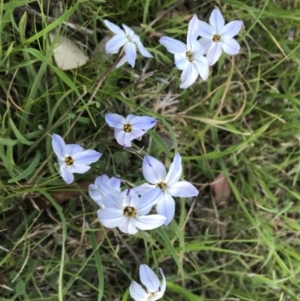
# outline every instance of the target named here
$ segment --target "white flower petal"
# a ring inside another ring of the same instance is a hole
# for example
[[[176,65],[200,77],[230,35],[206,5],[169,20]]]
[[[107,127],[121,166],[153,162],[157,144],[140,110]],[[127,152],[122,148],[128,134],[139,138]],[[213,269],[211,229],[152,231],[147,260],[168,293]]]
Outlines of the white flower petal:
[[[219,9],[217,8],[212,11],[209,21],[210,25],[215,29],[216,33],[220,34],[220,33],[224,26],[225,22],[225,21]]]
[[[106,43],[105,47],[105,51],[108,53],[114,54],[118,53],[120,48],[124,46],[128,41],[128,40],[125,36],[121,36],[121,37],[118,35],[114,36]]]
[[[123,197],[120,191],[118,191],[112,188],[107,185],[103,185],[101,188],[101,192],[105,195],[104,196],[103,202],[106,208],[112,208],[120,210],[123,210]]]
[[[136,50],[136,46],[135,44],[131,42],[127,42],[125,46],[125,52],[126,58],[129,64],[130,64],[133,69],[135,65],[136,55],[137,57]]]
[[[223,41],[222,39],[221,44],[224,52],[230,55],[234,55],[238,54],[240,50],[240,46],[238,42],[235,39],[231,38],[233,39],[228,39]]]
[[[204,38],[206,38],[212,40],[213,36],[216,32],[214,28],[205,22],[199,20],[198,27],[198,35]]]
[[[66,184],[70,184],[74,181],[74,177],[72,173],[67,170],[68,169],[61,168],[60,171],[61,176],[66,183]]]
[[[91,167],[87,165],[79,165],[75,163],[77,162],[73,163],[73,165],[67,166],[66,170],[67,169],[70,172],[74,173],[83,174],[87,172]]]
[[[133,189],[138,195],[142,195],[150,191],[155,188],[156,188],[156,185],[154,185],[147,183],[145,183],[141,185],[133,188]]]
[[[117,227],[122,223],[123,223],[126,218],[124,215],[123,210],[120,210],[112,208],[103,208],[105,209],[100,209],[97,211],[97,215],[99,220],[105,227],[109,228],[113,228]]]
[[[167,175],[165,179],[165,182],[168,186],[173,184],[174,183],[178,182],[182,174],[182,161],[181,157],[179,153],[177,153],[174,158],[172,164],[171,164]]]
[[[130,135],[130,139],[131,141],[135,139],[138,139],[144,135],[147,131],[138,129],[134,129],[129,133],[127,134]]]
[[[160,37],[159,43],[166,47],[169,52],[173,54],[180,53],[184,53],[188,50],[187,49],[186,45],[182,42],[178,40],[168,37],[162,37],[161,39]]]
[[[90,184],[88,188],[89,196],[101,207],[103,207],[103,202],[104,196],[103,194],[95,184]]]
[[[131,136],[130,133],[127,133],[123,131],[125,130],[115,129],[114,134],[116,139],[119,144],[126,148],[127,147],[131,147],[131,141],[134,137]]]
[[[163,272],[161,268],[159,268],[159,270],[161,274],[162,278],[162,282],[159,293],[158,292],[158,296],[161,298],[164,294],[166,289],[166,280]]]
[[[111,113],[107,113],[106,115],[105,113],[105,119],[109,126],[115,128],[119,129],[123,129],[126,122],[124,117],[120,115]]]
[[[104,175],[98,176],[95,180],[95,185],[99,186],[100,188],[103,185],[107,185],[108,180],[109,182],[109,178],[105,173]]]
[[[122,26],[124,29],[126,36],[131,38],[135,33],[131,28],[124,24],[122,24]]]
[[[199,24],[199,20],[196,15],[195,13],[194,15],[191,19],[188,26],[187,39],[187,49],[188,51],[192,49],[192,44],[197,40],[198,34]]]
[[[198,42],[201,44],[204,49],[204,54],[206,54],[208,50],[212,45],[214,43],[211,38],[207,39],[209,38],[201,38]]]
[[[66,145],[62,137],[56,134],[52,134],[52,148],[54,152],[59,159],[64,160],[65,154],[64,156]]]
[[[135,227],[141,230],[151,230],[159,227],[165,223],[166,219],[164,216],[156,214],[154,214],[152,215],[142,216],[136,215],[134,219],[133,220]]]
[[[153,128],[156,125],[157,121],[155,118],[146,116],[135,116],[135,117],[131,119],[130,124],[131,124],[133,129],[137,129],[146,130]]]
[[[138,116],[131,114],[130,114],[126,117],[125,122],[125,124],[131,124],[132,122],[131,121]]]
[[[145,57],[151,58],[153,57],[146,49],[141,42],[139,37],[136,35],[135,34],[132,38],[132,41],[135,42],[141,54]]]
[[[67,144],[65,147],[64,155],[65,157],[68,156],[73,156],[75,154],[84,150],[80,145],[76,144]]]
[[[140,200],[138,194],[135,193],[133,189],[127,189],[122,192],[123,200],[123,205],[124,207],[129,206],[135,208],[137,208],[139,205]]]
[[[209,67],[208,62],[206,57],[203,56],[198,59],[195,59],[193,62],[197,68],[198,72],[200,76],[203,80],[207,80],[209,75]]]
[[[209,49],[206,56],[209,66],[215,64],[220,57],[222,53],[222,47],[221,43],[223,42],[218,42],[220,43],[213,43],[211,47]]]
[[[171,222],[174,217],[175,213],[175,202],[173,198],[170,194],[164,193],[162,198],[161,198],[157,204],[156,209],[157,212],[161,215],[166,217],[165,225],[167,225]]]
[[[187,68],[190,63],[187,57],[185,52],[180,53],[174,54],[174,59],[176,67],[180,70],[183,70]]]
[[[143,174],[145,179],[150,183],[155,184],[164,181],[166,176],[166,170],[163,164],[159,161],[153,157],[149,156],[145,156],[143,160]]]
[[[132,235],[137,233],[138,231],[134,223],[134,218],[126,217],[125,217],[124,221],[119,225],[118,226],[119,230],[125,233],[130,234]]]
[[[115,177],[112,177],[112,178],[108,180],[107,185],[114,189],[118,191],[120,191],[121,183],[120,179]]]
[[[231,22],[230,22],[224,26],[220,34],[222,38],[222,40],[226,39],[230,39],[232,38],[239,33],[243,25],[243,22],[241,21],[233,21]]]
[[[162,193],[162,192],[159,188],[155,188],[151,190],[148,193],[141,196],[139,202],[138,206],[136,208],[138,215],[143,216],[143,215],[147,215],[151,210],[152,208],[157,202],[160,198],[160,196]]]
[[[190,183],[186,181],[180,181],[169,186],[166,192],[175,197],[190,197],[197,196],[199,193],[195,186],[194,186]]]
[[[184,69],[181,75],[181,79],[182,83],[180,84],[180,88],[185,89],[192,85],[196,80],[199,74],[198,75],[198,71],[196,67],[192,62],[185,70]]]
[[[191,44],[191,51],[193,54],[193,59],[196,59],[203,56],[205,52],[204,48],[203,47],[199,42],[200,41],[196,40]]]
[[[65,159],[65,158],[62,160],[58,159],[58,162],[60,169],[65,168],[67,168],[68,165],[66,164]]]
[[[141,285],[134,281],[132,281],[132,282],[129,289],[130,295],[135,301],[147,301],[149,296],[146,292],[142,287]]]
[[[116,68],[118,68],[124,65],[127,61],[127,60],[126,56],[123,56],[120,60],[116,66]]]
[[[125,35],[124,31],[118,26],[111,22],[105,19],[104,21],[103,21],[108,28],[114,33],[118,35],[123,35],[121,34]]]
[[[141,264],[139,269],[139,273],[141,282],[147,289],[149,291],[152,293],[157,291],[160,286],[160,282],[158,277],[157,276],[150,267],[145,264]]]
[[[99,159],[102,155],[102,154],[94,150],[85,150],[83,151],[82,151],[73,155],[72,157],[76,165],[89,165],[99,160]]]

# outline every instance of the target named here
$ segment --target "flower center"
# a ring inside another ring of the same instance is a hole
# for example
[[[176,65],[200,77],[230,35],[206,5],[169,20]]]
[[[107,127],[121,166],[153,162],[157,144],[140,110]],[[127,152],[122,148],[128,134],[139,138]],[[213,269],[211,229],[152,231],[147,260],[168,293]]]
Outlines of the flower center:
[[[65,158],[65,161],[67,165],[72,165],[74,162],[73,158],[70,156],[69,156]]]
[[[187,51],[186,54],[186,56],[189,62],[193,61],[194,57],[193,59],[193,53],[191,51]]]
[[[147,290],[149,289],[146,290],[149,296],[148,297],[149,299],[147,300],[153,300],[151,299],[155,297],[157,293],[155,292],[151,292]]]
[[[124,210],[124,215],[130,217],[134,217],[136,215],[136,211],[134,207],[126,206]]]
[[[124,124],[124,131],[127,133],[131,132],[132,128],[130,124],[126,124],[125,126]]]
[[[221,38],[221,36],[217,34],[215,34],[212,39],[213,39],[214,42],[220,42]]]
[[[157,183],[156,186],[157,187],[161,189],[163,192],[165,190],[167,186],[164,182],[159,182],[161,183]]]

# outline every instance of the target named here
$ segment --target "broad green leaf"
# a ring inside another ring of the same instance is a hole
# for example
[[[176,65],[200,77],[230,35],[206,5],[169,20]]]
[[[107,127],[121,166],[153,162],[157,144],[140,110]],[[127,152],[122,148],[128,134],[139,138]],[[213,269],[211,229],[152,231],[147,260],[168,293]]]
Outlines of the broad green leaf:
[[[0,143],[1,145],[12,146],[16,145],[18,142],[18,140],[13,140],[9,138],[0,137]]]
[[[23,280],[19,280],[16,285],[15,290],[17,295],[24,295],[26,291],[25,288],[25,284]]]
[[[12,10],[16,8],[24,6],[29,5],[29,3],[33,2],[37,2],[34,0],[18,0],[14,1],[8,1],[7,3],[1,4],[3,5],[3,9],[5,10],[9,9]]]
[[[11,128],[16,136],[18,141],[22,144],[28,145],[32,145],[34,143],[32,142],[31,142],[24,138],[19,131],[15,125],[12,119],[10,117],[9,119],[9,123]]]

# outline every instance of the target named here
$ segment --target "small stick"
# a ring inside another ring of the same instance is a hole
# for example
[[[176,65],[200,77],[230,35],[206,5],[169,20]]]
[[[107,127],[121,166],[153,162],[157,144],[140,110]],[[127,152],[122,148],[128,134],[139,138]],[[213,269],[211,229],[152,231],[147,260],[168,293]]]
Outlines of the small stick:
[[[116,229],[112,229],[114,233],[118,236],[123,243],[131,254],[135,259],[138,265],[141,265],[141,261],[140,260],[136,254],[133,250],[127,243]]]
[[[167,70],[170,69],[175,66],[175,64],[171,64],[173,65],[169,65],[164,67],[163,68],[154,70],[147,73],[143,76],[142,76],[136,80],[130,83],[124,87],[121,88],[123,89],[127,88],[134,84],[136,84],[148,77],[150,77],[154,75]]]
[[[24,11],[28,13],[28,14],[32,16],[37,17],[42,20],[44,18],[51,23],[52,22],[53,22],[58,18],[51,17],[40,13],[34,10],[27,5],[26,5],[23,7],[17,8],[21,11]],[[86,28],[79,25],[76,25],[72,23],[66,21],[62,21],[62,25],[63,24],[71,28],[86,34],[90,34],[90,35],[94,33],[94,31]]]

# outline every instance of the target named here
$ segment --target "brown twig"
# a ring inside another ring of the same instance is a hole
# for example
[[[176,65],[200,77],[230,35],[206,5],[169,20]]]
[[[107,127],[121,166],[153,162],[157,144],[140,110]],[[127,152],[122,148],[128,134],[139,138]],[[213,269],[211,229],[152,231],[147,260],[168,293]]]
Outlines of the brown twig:
[[[127,243],[116,229],[112,229],[115,234],[116,234],[126,247],[136,261],[139,266],[141,265],[141,261],[140,260],[136,254],[133,250]]]

